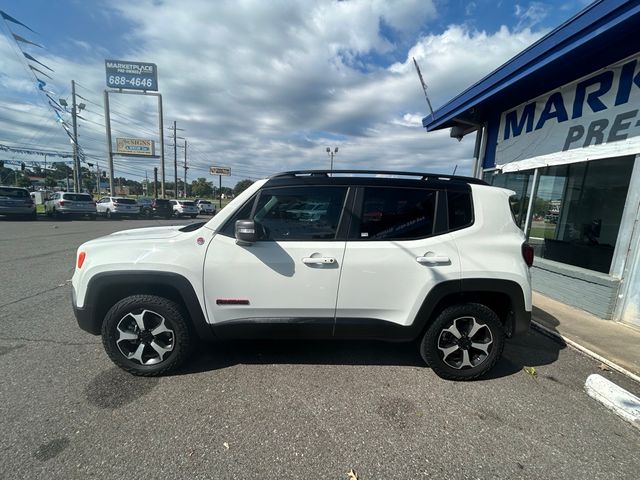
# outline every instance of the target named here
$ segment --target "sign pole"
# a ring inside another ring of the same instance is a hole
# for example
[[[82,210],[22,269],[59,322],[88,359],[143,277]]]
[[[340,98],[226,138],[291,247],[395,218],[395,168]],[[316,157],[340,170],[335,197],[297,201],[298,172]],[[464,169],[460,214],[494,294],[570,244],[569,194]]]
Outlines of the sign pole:
[[[222,200],[221,181],[222,175],[219,175],[219,207],[221,210],[222,206]]]
[[[158,93],[158,104],[159,126],[160,151],[161,161],[161,197],[165,199],[165,162],[164,139],[163,112],[162,99],[162,95]],[[157,193],[156,196],[157,199]]]
[[[109,173],[109,180],[110,196],[115,196],[114,183],[114,171],[113,160],[112,147],[111,128],[110,119],[109,96],[109,92],[105,88],[104,95],[105,125],[106,131],[107,150],[107,154]]]

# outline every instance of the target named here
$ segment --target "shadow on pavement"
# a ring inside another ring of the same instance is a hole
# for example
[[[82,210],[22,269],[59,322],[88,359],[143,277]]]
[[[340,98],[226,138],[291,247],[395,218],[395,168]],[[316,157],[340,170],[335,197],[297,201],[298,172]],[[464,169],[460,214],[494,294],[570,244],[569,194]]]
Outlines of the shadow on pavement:
[[[426,366],[419,353],[417,342],[401,343],[391,343],[379,341],[313,340],[247,341],[221,341],[202,343],[185,367],[175,374],[179,375],[206,372],[224,368],[239,364],[276,364],[361,365],[421,367]],[[525,366],[534,367],[551,364],[558,359],[559,353],[566,346],[553,339],[531,329],[527,334],[518,339],[507,340],[502,357],[490,372],[479,380],[488,380],[512,375],[521,371]]]

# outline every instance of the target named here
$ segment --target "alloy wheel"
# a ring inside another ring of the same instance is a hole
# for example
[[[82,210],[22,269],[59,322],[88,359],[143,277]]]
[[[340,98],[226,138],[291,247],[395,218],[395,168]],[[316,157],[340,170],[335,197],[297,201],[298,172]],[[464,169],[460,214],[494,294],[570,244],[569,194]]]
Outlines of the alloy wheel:
[[[466,368],[473,368],[478,366],[486,360],[491,350],[493,342],[493,336],[488,326],[477,321],[475,317],[469,316],[465,316],[454,319],[446,328],[441,330],[438,338],[437,347],[440,352],[442,361],[450,367],[458,370]]]
[[[145,308],[125,314],[116,326],[117,334],[116,344],[121,354],[127,359],[143,365],[154,365],[166,360],[173,350],[175,343],[175,332],[167,327],[164,316]]]

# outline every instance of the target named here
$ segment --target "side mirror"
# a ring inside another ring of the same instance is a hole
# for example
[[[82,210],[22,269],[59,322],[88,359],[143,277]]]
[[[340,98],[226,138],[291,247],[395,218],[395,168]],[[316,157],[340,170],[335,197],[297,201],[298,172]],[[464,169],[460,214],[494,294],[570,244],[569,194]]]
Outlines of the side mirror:
[[[237,241],[236,243],[240,245],[249,245],[256,242],[258,236],[257,233],[255,223],[253,220],[237,220],[235,224],[235,236]]]

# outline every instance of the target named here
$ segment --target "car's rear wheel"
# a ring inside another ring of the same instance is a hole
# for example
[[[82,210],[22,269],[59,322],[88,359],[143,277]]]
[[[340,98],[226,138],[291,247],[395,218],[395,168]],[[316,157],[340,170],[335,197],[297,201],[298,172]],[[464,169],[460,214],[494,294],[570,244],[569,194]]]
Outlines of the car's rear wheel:
[[[193,343],[193,336],[180,306],[176,303],[166,298],[150,295],[133,295],[117,302],[107,313],[102,326],[102,339],[105,350],[115,364],[134,375],[147,376],[155,376],[164,374],[180,366],[186,359]]]
[[[420,346],[420,354],[438,376],[446,379],[459,380],[470,380],[480,377],[492,368],[501,355],[504,345],[505,334],[503,326],[495,312],[483,305],[475,303],[468,303],[449,307],[442,311],[426,331]]]
[[[106,212],[106,218],[109,219],[113,219],[113,215],[111,211],[109,210],[111,209],[107,209]]]

